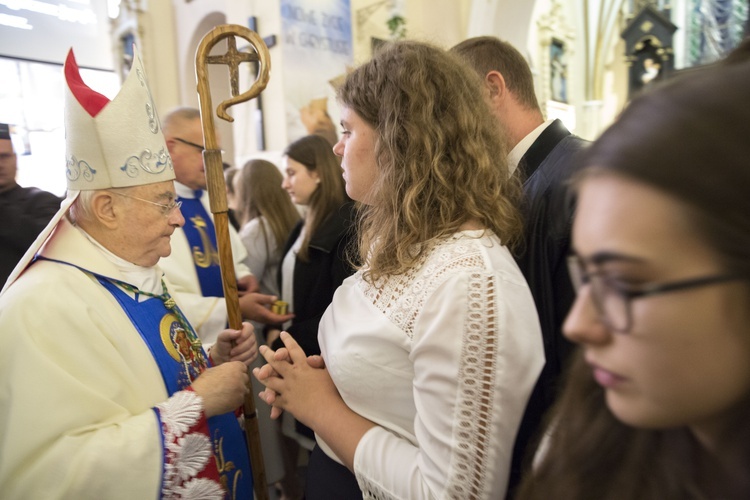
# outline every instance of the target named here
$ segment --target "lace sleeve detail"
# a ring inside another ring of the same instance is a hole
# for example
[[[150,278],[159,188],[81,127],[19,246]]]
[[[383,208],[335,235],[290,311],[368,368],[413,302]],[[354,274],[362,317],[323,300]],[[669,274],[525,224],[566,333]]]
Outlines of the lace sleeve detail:
[[[396,417],[391,429],[387,414],[382,429],[371,430],[361,441],[355,457],[355,474],[366,499],[428,498],[483,500],[500,497],[505,493],[509,460],[519,419],[525,405],[527,386],[535,376],[532,372],[537,361],[532,344],[534,316],[530,294],[511,256],[495,238],[453,237],[438,244],[420,266],[370,287],[362,280],[356,284],[364,294],[398,329],[388,332],[396,346],[404,348],[413,367],[413,378],[397,382],[405,411],[391,410]],[[405,332],[409,342],[403,343],[394,334]],[[413,428],[399,420],[413,417]],[[390,453],[404,458],[382,459]],[[401,359],[399,367],[407,366]]]
[[[492,415],[495,404],[499,334],[497,326],[496,280],[485,273],[472,273],[469,278],[468,289],[468,312],[466,316],[462,350],[459,367],[458,398],[453,429],[453,438],[456,445],[453,451],[455,464],[451,469],[446,485],[447,499],[468,499],[483,498],[487,486],[486,473],[489,441],[487,433],[492,426]]]
[[[420,399],[419,405],[430,405],[431,411],[448,412],[452,415],[450,426],[450,449],[445,449],[443,457],[432,456],[430,462],[440,463],[439,467],[446,467],[439,472],[445,479],[440,491],[428,491],[426,484],[414,485],[413,491],[420,492],[412,498],[432,498],[432,494],[442,499],[471,500],[492,498],[497,491],[493,484],[496,465],[491,446],[498,446],[493,417],[498,410],[499,393],[497,387],[498,363],[502,361],[498,353],[502,339],[497,301],[497,278],[487,271],[474,270],[466,275],[467,309],[461,314],[463,327],[459,354],[455,356],[457,373],[451,389],[444,385],[435,385],[438,389],[456,395],[455,403],[451,402],[452,411],[447,407],[437,408],[435,399]],[[363,473],[355,465],[355,474],[365,499],[380,500],[396,500],[402,497],[405,491],[372,473],[372,469]],[[392,439],[382,432],[379,440],[373,432],[367,444],[379,446],[379,452],[395,452],[396,447],[413,446],[406,443],[383,445],[381,440]],[[430,428],[440,427],[440,420],[423,414],[420,418]],[[437,448],[428,446],[425,450],[418,443],[419,453],[435,452]],[[409,459],[416,460],[416,454]]]
[[[465,237],[459,234],[451,237],[433,247],[423,260],[421,264],[410,269],[404,274],[381,280],[373,286],[366,282],[361,271],[354,276],[358,284],[367,298],[411,339],[414,332],[414,326],[425,302],[443,282],[455,274],[472,270],[484,269],[484,259],[477,239]]]
[[[165,402],[154,407],[162,427],[164,446],[164,473],[162,485],[162,499],[215,499],[219,500],[224,498],[224,490],[218,482],[206,477],[197,477],[210,467],[213,455],[201,398],[189,389],[176,393]]]

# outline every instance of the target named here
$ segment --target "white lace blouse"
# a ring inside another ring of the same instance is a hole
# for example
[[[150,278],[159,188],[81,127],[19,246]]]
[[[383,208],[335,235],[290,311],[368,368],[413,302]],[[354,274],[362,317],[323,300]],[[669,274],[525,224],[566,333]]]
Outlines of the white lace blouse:
[[[355,475],[366,499],[422,499],[433,498],[482,499],[504,497],[514,440],[526,402],[544,362],[541,334],[534,303],[526,283],[512,257],[496,236],[478,231],[464,231],[437,245],[416,269],[373,286],[363,280],[361,271],[343,282],[321,322],[319,340],[328,369],[345,402],[354,411],[379,424],[364,435],[356,449],[354,460]],[[332,458],[336,456],[318,439],[322,449]]]

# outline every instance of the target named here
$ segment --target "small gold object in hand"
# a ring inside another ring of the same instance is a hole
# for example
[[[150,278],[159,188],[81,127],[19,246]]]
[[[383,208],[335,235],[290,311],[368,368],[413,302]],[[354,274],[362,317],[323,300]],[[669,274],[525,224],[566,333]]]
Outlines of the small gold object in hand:
[[[274,302],[271,308],[271,311],[276,314],[283,315],[287,314],[288,308],[288,303],[280,300],[276,300],[278,301]]]

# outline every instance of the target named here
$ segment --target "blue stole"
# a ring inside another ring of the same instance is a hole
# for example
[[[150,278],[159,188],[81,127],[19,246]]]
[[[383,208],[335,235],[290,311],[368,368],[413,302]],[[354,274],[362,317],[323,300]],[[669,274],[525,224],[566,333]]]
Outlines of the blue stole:
[[[201,202],[202,190],[195,191],[196,198],[177,198],[182,202],[181,211],[186,221],[183,230],[189,244],[201,290],[203,296],[224,297],[217,245],[215,228],[212,220]]]
[[[95,274],[100,283],[114,296],[148,346],[160,370],[169,395],[187,388],[196,377],[211,364],[190,324],[180,322],[176,314],[168,309],[159,298],[151,298],[138,303],[137,297],[132,298],[107,278]],[[223,414],[207,419],[214,456],[222,485],[228,493],[227,498],[234,499],[253,499],[253,479],[243,430],[233,412]]]

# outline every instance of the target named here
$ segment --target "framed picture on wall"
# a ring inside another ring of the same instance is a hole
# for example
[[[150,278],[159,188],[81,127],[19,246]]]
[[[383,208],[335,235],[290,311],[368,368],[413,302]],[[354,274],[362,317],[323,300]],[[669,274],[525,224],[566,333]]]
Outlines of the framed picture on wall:
[[[567,86],[567,60],[564,42],[553,38],[550,47],[550,94],[553,101],[564,103],[568,103]]]

